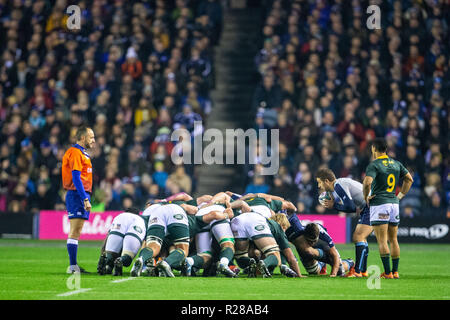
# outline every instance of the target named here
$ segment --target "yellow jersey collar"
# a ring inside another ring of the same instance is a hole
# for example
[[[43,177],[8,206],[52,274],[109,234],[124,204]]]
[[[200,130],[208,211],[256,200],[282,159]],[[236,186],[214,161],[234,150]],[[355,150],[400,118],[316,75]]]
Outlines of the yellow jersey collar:
[[[384,156],[380,156],[376,158],[376,160],[381,159],[388,159],[388,156],[386,155],[382,155]]]

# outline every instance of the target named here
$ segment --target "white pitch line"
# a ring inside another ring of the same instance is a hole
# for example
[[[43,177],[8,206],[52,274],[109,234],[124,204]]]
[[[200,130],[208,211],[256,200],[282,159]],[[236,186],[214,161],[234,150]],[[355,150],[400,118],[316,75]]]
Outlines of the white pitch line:
[[[136,277],[130,277],[122,279],[112,281],[112,283],[119,283],[127,281],[136,279]]]
[[[59,294],[56,296],[68,296],[80,293],[86,292],[92,290],[92,288],[84,288],[82,289],[76,290],[67,292],[65,293]]]

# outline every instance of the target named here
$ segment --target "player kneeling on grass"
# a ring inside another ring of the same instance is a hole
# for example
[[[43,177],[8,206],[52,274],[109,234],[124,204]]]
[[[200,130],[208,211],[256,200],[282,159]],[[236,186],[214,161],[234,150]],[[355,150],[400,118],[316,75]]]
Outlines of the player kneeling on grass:
[[[332,268],[329,277],[342,276],[354,266],[354,261],[350,259],[341,260],[339,253],[326,229],[322,226],[313,222],[303,227],[303,226],[295,213],[288,218],[291,226],[286,232],[289,241],[294,244],[305,268],[309,274],[326,274],[326,264],[330,264]]]
[[[139,215],[139,210],[134,208],[128,208],[126,211],[115,217],[104,243],[98,265],[97,270],[99,274],[111,274],[114,268],[114,276],[122,275],[122,268],[130,266],[133,259],[139,250],[146,234],[147,223],[148,219],[145,217]]]

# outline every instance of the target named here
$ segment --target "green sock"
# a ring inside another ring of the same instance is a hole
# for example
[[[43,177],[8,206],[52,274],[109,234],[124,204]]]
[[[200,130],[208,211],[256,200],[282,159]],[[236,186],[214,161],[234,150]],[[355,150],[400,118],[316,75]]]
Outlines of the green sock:
[[[399,258],[399,257],[394,258],[393,256],[392,259],[392,272],[398,272]]]
[[[141,250],[140,256],[142,256],[144,263],[144,264],[153,257],[153,250],[149,248],[145,248]]]
[[[204,265],[204,260],[201,256],[197,255],[193,255],[195,256],[192,256],[192,258],[194,262],[193,266],[199,269],[202,269]]]
[[[278,260],[276,256],[272,254],[269,254],[263,261],[266,266],[270,271],[270,268],[275,268],[278,264]]]
[[[281,264],[284,265],[282,264],[287,265],[288,265],[288,262],[286,258],[283,254],[279,255],[281,256]]]
[[[234,255],[234,250],[229,247],[225,247],[225,248],[221,250],[219,257],[219,261],[224,264],[228,265],[231,260],[233,259]]]
[[[248,256],[244,256],[242,257],[236,258],[236,262],[240,268],[244,269],[245,268],[249,266],[250,262],[250,258]]]
[[[387,274],[391,273],[390,262],[390,254],[386,254],[388,255],[380,255],[384,268],[385,272],[385,274]]]
[[[177,250],[172,251],[169,255],[165,260],[169,265],[172,269],[173,268],[179,267],[184,260],[185,258],[184,252],[180,249],[175,249]]]

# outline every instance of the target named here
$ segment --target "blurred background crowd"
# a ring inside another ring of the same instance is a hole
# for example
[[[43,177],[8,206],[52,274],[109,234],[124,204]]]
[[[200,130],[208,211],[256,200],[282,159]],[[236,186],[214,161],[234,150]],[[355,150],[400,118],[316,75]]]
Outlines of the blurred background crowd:
[[[386,137],[388,144],[388,155],[402,162],[413,175],[414,183],[409,193],[400,204],[402,217],[448,217],[450,197],[449,146],[450,66],[449,54],[450,44],[450,4],[444,0],[329,1],[325,0],[305,1],[268,0],[263,33],[264,43],[255,59],[262,80],[254,93],[253,107],[256,111],[255,128],[278,128],[280,133],[280,169],[278,175],[271,177],[258,175],[258,165],[248,168],[247,192],[265,192],[286,197],[295,203],[300,213],[328,213],[317,203],[318,192],[314,174],[322,165],[331,168],[337,177],[348,177],[361,181],[370,159],[370,141],[375,137]],[[370,16],[365,10],[372,3],[381,8],[381,29],[369,30],[365,23]]]
[[[92,152],[94,178],[93,211],[118,210],[132,205],[141,206],[149,199],[160,198],[181,191],[193,193],[197,179],[192,166],[175,166],[170,155],[181,147],[170,140],[170,135],[176,128],[185,128],[195,136],[194,121],[205,121],[212,108],[210,92],[214,85],[213,49],[220,37],[223,23],[223,9],[219,0],[98,0],[86,1],[50,0],[0,0],[0,211],[35,212],[45,209],[65,210],[60,171],[63,153],[74,143],[74,131],[82,123],[92,126],[96,135],[96,147]],[[375,137],[386,137],[390,156],[401,161],[414,176],[414,185],[401,203],[402,217],[446,217],[450,203],[449,141],[450,67],[450,4],[445,0],[392,0],[376,1],[348,0],[264,0],[263,44],[254,60],[260,77],[251,106],[255,112],[254,129],[280,129],[280,169],[276,176],[260,176],[261,165],[248,166],[246,192],[265,192],[285,197],[294,202],[301,213],[329,213],[317,202],[318,192],[314,174],[322,165],[331,168],[338,177],[350,177],[361,182],[370,158],[370,141]],[[66,8],[75,2],[81,9],[81,30],[68,30]],[[372,3],[381,8],[381,29],[368,30],[366,9]]]
[[[44,209],[64,209],[64,193],[61,187],[61,166],[63,154],[75,141],[74,132],[81,123],[92,126],[96,136],[96,146],[92,153],[94,179],[93,211],[118,210],[132,205],[143,206],[148,199],[159,198],[181,191],[191,192],[195,186],[195,178],[190,166],[175,166],[171,159],[171,151],[177,147],[169,138],[175,128],[186,128],[192,134],[194,121],[205,119],[211,110],[209,92],[213,82],[213,64],[211,53],[219,38],[222,26],[222,7],[217,0],[177,1],[153,0],[144,1],[118,0],[69,1],[65,0],[0,0],[0,142],[0,211],[33,212]],[[68,30],[66,7],[75,3],[81,8],[81,30]]]

